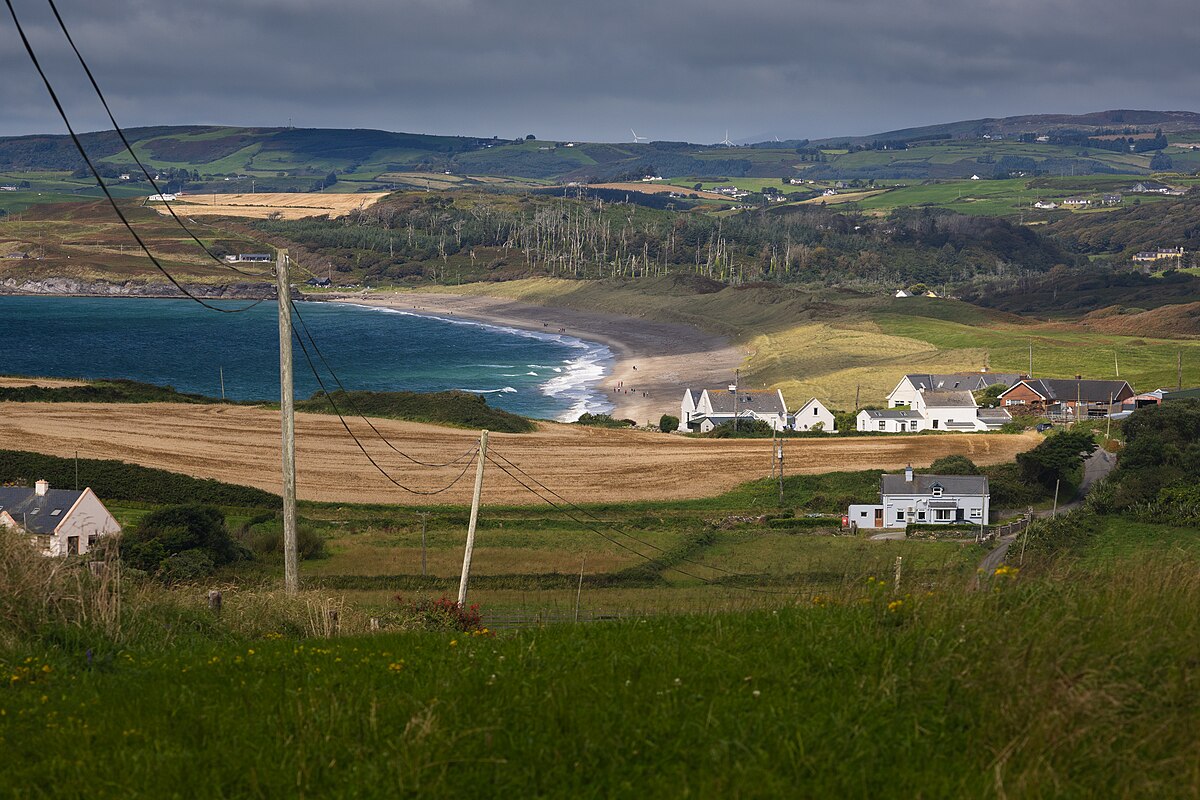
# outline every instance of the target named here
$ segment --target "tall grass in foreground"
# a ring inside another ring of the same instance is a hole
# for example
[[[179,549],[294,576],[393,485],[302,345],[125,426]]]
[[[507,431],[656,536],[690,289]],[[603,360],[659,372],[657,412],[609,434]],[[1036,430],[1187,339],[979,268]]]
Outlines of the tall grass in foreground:
[[[20,677],[0,690],[0,794],[147,797],[198,795],[233,797],[555,796],[848,797],[1184,797],[1200,795],[1200,575],[1195,558],[1162,564],[1152,557],[1134,557],[1086,571],[1063,561],[1032,575],[1002,571],[979,593],[950,589],[906,595],[875,579],[771,610],[555,627],[498,637],[412,632],[302,642],[282,631],[266,631],[261,639],[181,637],[167,649],[146,640],[100,663],[67,648],[40,646],[0,655],[3,668]]]

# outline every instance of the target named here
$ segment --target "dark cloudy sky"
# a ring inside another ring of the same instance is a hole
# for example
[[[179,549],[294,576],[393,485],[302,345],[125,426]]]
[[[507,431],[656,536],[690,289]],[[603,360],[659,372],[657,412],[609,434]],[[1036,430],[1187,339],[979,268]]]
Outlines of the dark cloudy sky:
[[[57,0],[61,11],[124,125],[207,123],[272,126],[349,127],[455,134],[628,141],[630,128],[652,138],[713,142],[723,138],[810,137],[869,133],[912,125],[989,116],[1112,109],[1200,110],[1200,85],[1195,76],[1200,13],[1194,0],[459,0]],[[0,134],[63,131],[6,15],[0,26]],[[72,64],[43,0],[13,0],[82,130],[105,127],[102,111],[85,93],[83,75]]]

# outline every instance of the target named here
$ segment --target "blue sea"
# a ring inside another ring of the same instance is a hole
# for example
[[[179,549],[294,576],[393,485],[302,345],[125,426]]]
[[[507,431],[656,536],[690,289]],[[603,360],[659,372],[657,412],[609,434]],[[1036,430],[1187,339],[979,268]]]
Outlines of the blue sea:
[[[0,297],[0,374],[79,378],[124,378],[173,387],[184,392],[220,396],[223,370],[225,397],[238,400],[279,400],[277,307],[270,301],[242,314],[218,314],[187,300],[120,298]],[[319,302],[297,304],[317,344],[348,390],[430,392],[457,389],[483,394],[491,405],[534,418],[574,420],[583,412],[603,413],[613,409],[603,392],[592,388],[607,372],[614,356],[607,347],[568,336],[347,304]],[[298,345],[294,351],[296,397],[308,397],[320,389]],[[246,304],[231,301],[221,304],[232,309]],[[322,375],[328,387],[336,388],[326,373]]]

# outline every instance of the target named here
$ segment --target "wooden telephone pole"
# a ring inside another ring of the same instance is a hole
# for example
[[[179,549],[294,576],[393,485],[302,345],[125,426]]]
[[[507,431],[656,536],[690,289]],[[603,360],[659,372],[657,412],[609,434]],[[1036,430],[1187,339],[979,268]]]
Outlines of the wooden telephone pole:
[[[481,433],[476,476],[463,562],[457,601],[460,608],[466,605],[467,591],[479,508],[483,481],[488,439],[488,431],[484,429]]]
[[[295,451],[294,402],[291,305],[287,249],[278,250],[276,270],[279,331],[281,398],[281,432],[284,560],[285,576],[285,591],[290,594],[298,592],[298,570],[296,526]]]

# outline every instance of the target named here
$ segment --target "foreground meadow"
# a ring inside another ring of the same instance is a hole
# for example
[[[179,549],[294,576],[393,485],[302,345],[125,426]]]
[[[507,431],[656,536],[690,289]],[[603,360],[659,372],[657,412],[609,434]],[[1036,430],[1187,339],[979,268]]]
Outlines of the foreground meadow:
[[[583,796],[826,797],[1196,796],[1200,785],[1200,677],[1194,657],[1200,650],[1200,585],[1194,556],[1165,567],[1143,553],[1087,569],[1058,565],[1034,576],[1003,570],[983,592],[896,593],[880,579],[755,612],[656,617],[494,634],[417,631],[331,639],[299,639],[272,631],[246,639],[198,610],[157,616],[158,632],[128,630],[130,644],[106,644],[67,632],[39,647],[6,649],[0,657],[7,677],[0,691],[1,794],[13,797],[185,797]]]

